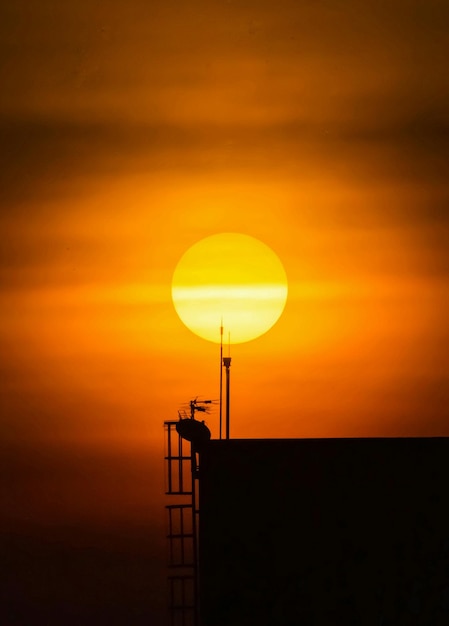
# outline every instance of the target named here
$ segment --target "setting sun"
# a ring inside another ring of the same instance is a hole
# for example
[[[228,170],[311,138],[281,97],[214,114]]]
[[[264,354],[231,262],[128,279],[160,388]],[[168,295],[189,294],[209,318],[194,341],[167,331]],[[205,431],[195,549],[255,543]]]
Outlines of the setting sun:
[[[223,433],[223,408],[229,408],[233,440],[449,437],[449,323],[448,44],[449,0],[237,2],[142,0],[103,2],[49,0],[45,2],[6,2],[0,25],[3,67],[0,106],[0,226],[2,231],[0,313],[0,418],[5,582],[0,624],[30,624],[167,626],[167,543],[165,483],[166,422],[190,413],[193,398],[212,400],[203,418],[213,440]],[[278,475],[275,457],[265,455],[269,482]],[[229,380],[229,402],[218,403]],[[270,610],[263,618],[282,626]],[[215,620],[232,624],[231,612]]]
[[[258,240],[247,235],[234,233],[222,233],[205,238],[191,247],[181,258],[174,272],[172,283],[172,296],[175,308],[181,320],[193,332],[203,338],[215,342],[220,342],[220,327],[222,322],[226,335],[225,339],[233,343],[241,343],[249,341],[265,333],[276,323],[283,311],[287,297],[287,278],[280,260],[270,248]]]

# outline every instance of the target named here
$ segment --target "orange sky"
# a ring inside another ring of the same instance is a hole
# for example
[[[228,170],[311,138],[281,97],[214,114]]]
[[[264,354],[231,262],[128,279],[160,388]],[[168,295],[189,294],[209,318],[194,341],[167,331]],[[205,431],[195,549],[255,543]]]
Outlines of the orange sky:
[[[31,454],[30,470],[17,473],[34,484],[45,504],[34,514],[45,521],[66,510],[57,498],[83,457],[120,459],[110,465],[110,476],[121,475],[128,461],[143,469],[127,511],[130,520],[140,519],[147,500],[154,520],[161,505],[163,419],[174,418],[180,405],[197,395],[218,397],[218,349],[190,333],[178,319],[170,299],[171,277],[179,257],[198,239],[227,230],[258,237],[278,254],[289,278],[289,299],[282,318],[266,336],[232,350],[232,435],[246,437],[449,435],[448,405],[448,140],[447,5],[437,0],[372,2],[175,2],[47,2],[13,2],[4,8],[1,22],[2,96],[0,100],[1,172],[2,291],[0,310],[2,430],[4,445],[16,460]],[[115,499],[104,496],[105,474],[94,472],[92,498],[85,498],[76,479],[67,517],[124,516]],[[39,465],[39,454],[51,460],[62,480],[53,499],[31,471]],[[31,515],[18,495],[6,515],[13,522]],[[218,415],[207,420],[215,435]]]

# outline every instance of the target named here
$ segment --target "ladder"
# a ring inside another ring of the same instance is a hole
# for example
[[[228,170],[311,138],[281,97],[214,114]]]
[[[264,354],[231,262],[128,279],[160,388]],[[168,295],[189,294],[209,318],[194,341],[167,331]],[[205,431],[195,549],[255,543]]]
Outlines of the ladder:
[[[198,495],[197,474],[197,459],[190,443],[183,440],[176,430],[177,421],[164,421],[166,452],[165,456],[166,484],[166,495],[171,497],[173,503],[166,506],[167,518],[168,566],[173,573],[168,576],[168,605],[170,626],[199,626],[198,585],[198,540],[197,533],[199,512],[197,508]]]

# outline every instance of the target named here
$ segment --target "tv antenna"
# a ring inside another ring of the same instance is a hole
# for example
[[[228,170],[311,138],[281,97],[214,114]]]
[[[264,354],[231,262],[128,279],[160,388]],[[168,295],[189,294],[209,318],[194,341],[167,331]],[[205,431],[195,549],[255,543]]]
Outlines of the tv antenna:
[[[211,436],[210,430],[203,421],[195,419],[195,412],[209,413],[210,407],[214,402],[213,400],[199,400],[197,397],[189,402],[190,412],[189,416],[185,410],[178,412],[179,421],[176,424],[176,429],[181,437],[192,443],[192,462],[193,464],[194,452],[199,450],[201,446],[208,442]]]
[[[190,419],[195,419],[195,412],[197,411],[206,413],[210,413],[210,405],[217,401],[211,400],[198,400],[198,396],[189,402],[190,410]]]

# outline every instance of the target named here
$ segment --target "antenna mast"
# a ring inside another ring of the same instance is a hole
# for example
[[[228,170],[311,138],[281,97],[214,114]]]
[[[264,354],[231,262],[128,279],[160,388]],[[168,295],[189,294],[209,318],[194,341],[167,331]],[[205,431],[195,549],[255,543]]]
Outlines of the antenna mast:
[[[231,363],[230,350],[230,334],[229,332],[228,347],[228,356],[222,359],[223,364],[226,370],[226,439],[229,440],[230,438],[230,367]]]

